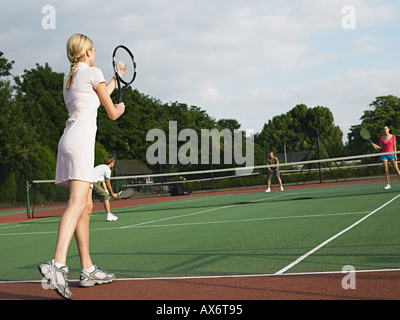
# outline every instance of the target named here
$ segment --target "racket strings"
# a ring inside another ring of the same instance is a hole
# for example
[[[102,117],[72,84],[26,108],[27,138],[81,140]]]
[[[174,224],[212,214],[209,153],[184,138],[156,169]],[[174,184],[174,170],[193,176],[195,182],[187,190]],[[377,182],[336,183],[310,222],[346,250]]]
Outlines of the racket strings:
[[[361,137],[367,140],[369,140],[371,138],[371,134],[370,134],[369,130],[368,130],[364,128],[363,127],[360,131],[360,133]]]
[[[134,62],[129,54],[125,49],[121,48],[119,48],[116,52],[115,57],[116,69],[120,77],[125,83],[129,83],[133,81],[135,73],[135,67]],[[126,69],[125,73],[121,72],[118,67],[122,67],[122,68],[126,67]]]

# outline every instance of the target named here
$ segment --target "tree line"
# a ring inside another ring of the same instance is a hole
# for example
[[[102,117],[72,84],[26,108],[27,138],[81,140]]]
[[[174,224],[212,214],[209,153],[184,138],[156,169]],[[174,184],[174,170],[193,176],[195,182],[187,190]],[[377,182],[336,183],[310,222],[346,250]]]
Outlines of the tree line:
[[[48,64],[42,65],[36,64],[34,68],[27,70],[20,76],[12,76],[13,61],[8,61],[0,51],[0,203],[10,203],[23,202],[25,198],[25,182],[27,175],[31,180],[54,179],[58,144],[60,138],[63,132],[68,115],[63,99],[62,91],[65,74],[54,72]],[[334,124],[333,114],[328,108],[323,106],[309,107],[303,104],[297,105],[287,113],[266,120],[262,131],[254,134],[254,165],[264,165],[267,150],[282,153],[285,147],[289,152],[307,151],[314,145],[316,128],[334,157],[372,152],[370,146],[361,139],[359,133],[361,126],[367,127],[377,142],[384,125],[390,125],[393,134],[400,134],[400,99],[394,96],[377,97],[370,105],[361,118],[361,123],[351,127],[347,143],[343,145],[343,134],[340,128]],[[168,133],[169,121],[176,121],[178,125],[178,132],[187,128],[193,129],[200,135],[201,129],[218,130],[228,129],[232,131],[240,129],[240,123],[234,119],[215,119],[199,107],[179,102],[171,102],[165,103],[129,87],[124,94],[126,111],[122,117],[116,121],[109,121],[104,108],[100,107],[98,111],[96,143],[95,147],[96,165],[101,163],[107,154],[115,154],[118,159],[136,159],[141,161],[155,172],[159,172],[159,166],[146,164],[146,151],[153,142],[145,140],[150,129],[158,128]],[[164,167],[162,172],[198,170],[211,168],[202,164],[194,165],[175,164]],[[115,102],[116,91],[112,97]]]

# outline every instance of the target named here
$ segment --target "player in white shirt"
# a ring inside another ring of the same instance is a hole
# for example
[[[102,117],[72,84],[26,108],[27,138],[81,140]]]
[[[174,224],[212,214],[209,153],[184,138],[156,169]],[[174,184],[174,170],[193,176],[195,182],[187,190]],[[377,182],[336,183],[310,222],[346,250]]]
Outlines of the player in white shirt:
[[[111,197],[117,199],[117,195],[113,191],[110,182],[111,174],[111,170],[114,166],[115,161],[114,156],[110,155],[105,158],[104,163],[106,164],[99,165],[94,168],[93,175],[93,193],[94,197],[98,198],[104,205],[107,215],[106,221],[115,221],[119,218],[111,213],[111,207],[110,203]]]

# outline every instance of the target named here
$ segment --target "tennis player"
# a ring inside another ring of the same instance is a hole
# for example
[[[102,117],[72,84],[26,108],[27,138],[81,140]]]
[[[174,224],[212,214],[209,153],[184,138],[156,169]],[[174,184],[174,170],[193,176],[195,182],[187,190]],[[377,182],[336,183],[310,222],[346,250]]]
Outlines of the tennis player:
[[[271,180],[274,176],[277,179],[280,185],[280,190],[283,191],[284,191],[282,181],[280,177],[279,171],[279,167],[277,166],[275,166],[271,168],[269,167],[267,167],[268,173],[267,171],[268,181],[268,187],[266,191],[264,192],[271,192]],[[274,156],[273,152],[270,152],[267,158],[267,165],[279,165],[279,160],[278,158]]]
[[[390,134],[390,130],[388,126],[384,126],[383,130],[384,134],[380,139],[380,147],[373,143],[372,145],[376,149],[382,149],[382,153],[392,152],[397,152],[396,139],[395,135]],[[387,184],[383,189],[387,190],[391,189],[390,181],[390,177],[388,164],[390,161],[394,168],[400,180],[400,171],[398,167],[397,160],[397,154],[395,153],[394,154],[384,155],[381,156],[383,163],[385,171],[385,175]]]
[[[93,177],[93,196],[99,199],[103,204],[107,214],[106,221],[115,221],[119,218],[111,213],[111,207],[110,202],[111,198],[118,199],[117,195],[113,192],[110,181],[111,175],[111,170],[114,166],[115,160],[114,156],[110,155],[105,158],[104,164],[99,165],[94,168]]]
[[[68,268],[66,264],[67,254],[71,239],[75,235],[82,268],[79,282],[80,286],[91,286],[95,284],[107,283],[115,280],[115,275],[106,273],[93,264],[89,252],[89,221],[93,206],[92,197],[92,191],[95,137],[97,129],[96,123],[98,107],[102,104],[105,108],[109,118],[116,121],[125,110],[124,102],[114,106],[110,96],[116,85],[115,76],[107,85],[102,71],[94,66],[96,54],[93,42],[86,36],[79,34],[73,34],[67,42],[67,55],[70,62],[70,72],[65,81],[63,91],[64,99],[69,115],[64,132],[59,142],[57,158],[56,175],[55,183],[61,186],[68,187],[70,194],[67,206],[60,220],[55,251],[53,259],[38,266],[40,272],[54,290],[64,298],[69,299],[73,297],[68,284]]]

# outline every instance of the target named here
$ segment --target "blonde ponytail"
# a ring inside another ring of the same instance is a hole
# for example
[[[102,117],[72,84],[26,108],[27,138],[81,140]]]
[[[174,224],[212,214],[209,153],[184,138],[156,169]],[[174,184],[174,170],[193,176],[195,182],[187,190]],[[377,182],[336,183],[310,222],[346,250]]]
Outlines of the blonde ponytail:
[[[85,57],[86,51],[93,48],[93,42],[87,36],[80,34],[74,34],[68,39],[67,46],[67,55],[70,62],[70,72],[66,80],[66,90],[70,90],[73,82],[73,78],[78,63]]]
[[[71,62],[70,72],[66,80],[66,90],[70,90],[71,87],[73,82],[73,77],[75,73],[75,70],[77,66],[77,62]]]

